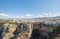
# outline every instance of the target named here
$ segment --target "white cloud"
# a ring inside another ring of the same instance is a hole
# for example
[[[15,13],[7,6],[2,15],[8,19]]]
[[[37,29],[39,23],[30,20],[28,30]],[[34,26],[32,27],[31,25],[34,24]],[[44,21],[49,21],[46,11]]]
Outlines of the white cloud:
[[[9,16],[7,14],[1,13],[0,16]]]
[[[45,13],[41,14],[35,14],[37,15],[30,14],[26,14],[19,17],[23,18],[37,18],[41,17],[39,18],[44,17],[51,17],[60,16],[60,13]]]
[[[42,14],[43,16],[44,17],[52,17],[52,13],[46,13]]]
[[[35,16],[32,14],[26,14],[25,17],[29,18],[33,18]]]
[[[55,13],[54,16],[60,16],[60,13]]]
[[[37,16],[42,17],[51,17],[60,16],[60,13],[42,13],[44,14],[40,14]]]
[[[17,16],[13,16],[2,13],[0,13],[0,16],[7,18],[36,18],[47,17],[51,17],[60,16],[60,13],[48,13],[38,14],[32,15],[34,14],[28,14]]]
[[[27,14],[24,16],[26,16],[30,17],[34,15],[30,14]]]

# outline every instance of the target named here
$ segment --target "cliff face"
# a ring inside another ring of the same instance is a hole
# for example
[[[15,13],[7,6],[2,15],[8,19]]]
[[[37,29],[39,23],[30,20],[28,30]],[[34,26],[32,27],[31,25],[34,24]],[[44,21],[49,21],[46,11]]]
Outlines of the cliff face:
[[[14,32],[17,26],[14,24],[13,24],[6,23],[2,24],[1,28],[3,25],[2,33],[1,37],[2,35],[2,39],[9,39],[13,37],[14,37],[13,31]]]
[[[23,23],[16,24],[12,23],[14,24],[8,23],[0,23],[0,39],[29,39],[29,38],[31,35],[32,31],[30,30],[33,30],[29,28],[31,28],[31,25],[28,23],[29,24]]]
[[[13,23],[0,23],[0,39],[47,39],[51,36],[49,35],[53,35],[51,33],[53,32],[53,28],[56,28],[54,26],[56,25],[52,26],[54,25],[47,25],[42,22],[32,22],[34,23],[30,22],[23,22],[21,23],[17,23],[19,24]]]

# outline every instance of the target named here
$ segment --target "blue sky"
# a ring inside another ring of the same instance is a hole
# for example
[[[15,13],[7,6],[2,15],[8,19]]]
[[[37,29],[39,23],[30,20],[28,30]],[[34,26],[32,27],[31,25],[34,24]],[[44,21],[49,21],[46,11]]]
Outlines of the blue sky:
[[[39,15],[39,16],[45,14],[47,14],[51,16],[51,14],[57,14],[58,13],[59,15],[60,11],[60,0],[0,0],[0,14],[3,14],[13,16],[22,16],[26,15],[27,16],[32,16],[30,17],[34,16],[35,16],[35,17]]]

